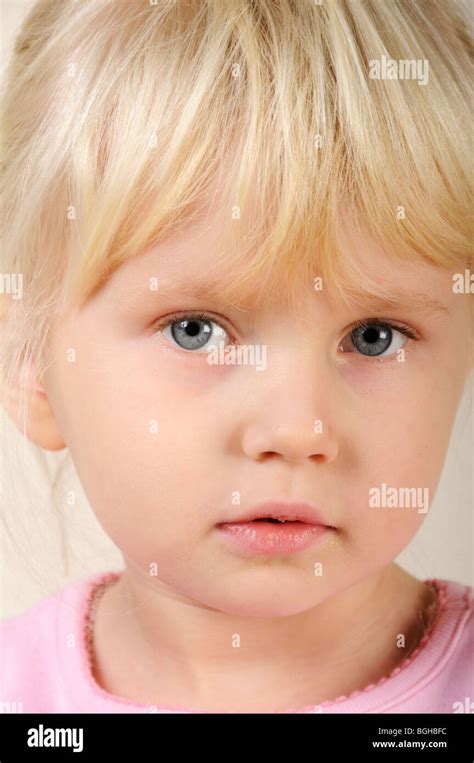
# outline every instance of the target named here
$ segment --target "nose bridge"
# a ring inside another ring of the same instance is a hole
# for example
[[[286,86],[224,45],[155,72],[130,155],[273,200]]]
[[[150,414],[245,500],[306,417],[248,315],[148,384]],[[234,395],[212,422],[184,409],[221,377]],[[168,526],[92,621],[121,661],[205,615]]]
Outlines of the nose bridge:
[[[267,352],[268,357],[267,364],[266,377],[263,382],[262,393],[267,400],[271,409],[278,408],[287,421],[302,419],[306,420],[311,413],[328,413],[328,408],[330,404],[330,376],[328,366],[321,348],[316,345],[316,339],[310,346],[299,344],[286,346],[282,349]]]
[[[318,460],[332,460],[338,452],[331,412],[332,387],[329,368],[319,352],[300,346],[286,346],[276,352],[268,351],[267,367],[254,382],[254,407],[248,419],[243,440],[243,446],[249,456],[256,458],[279,454],[288,460],[295,461],[312,457]]]

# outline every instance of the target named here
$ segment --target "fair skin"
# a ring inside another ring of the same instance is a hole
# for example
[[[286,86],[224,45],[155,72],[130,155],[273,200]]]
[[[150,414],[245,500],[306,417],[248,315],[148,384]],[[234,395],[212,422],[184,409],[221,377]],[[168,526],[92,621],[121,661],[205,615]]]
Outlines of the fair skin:
[[[53,328],[51,362],[43,379],[45,394],[33,391],[28,435],[44,448],[68,447],[93,510],[124,558],[124,576],[99,599],[94,635],[95,679],[106,691],[142,703],[229,712],[276,712],[333,699],[376,681],[404,660],[418,644],[434,603],[433,589],[402,570],[393,560],[411,540],[427,516],[411,508],[376,509],[368,505],[369,489],[379,485],[427,487],[433,499],[468,368],[466,337],[469,320],[468,297],[452,294],[450,274],[420,260],[405,270],[362,233],[352,238],[352,254],[380,286],[380,293],[407,292],[434,296],[446,309],[436,313],[398,306],[389,313],[354,311],[335,299],[328,287],[316,295],[311,282],[297,316],[278,309],[278,301],[261,311],[243,298],[239,308],[220,304],[216,298],[186,296],[172,285],[185,274],[189,288],[206,273],[218,250],[224,276],[229,264],[218,248],[215,227],[201,223],[122,266],[80,310],[65,308]],[[314,546],[294,554],[260,558],[243,555],[223,545],[215,526],[268,498],[312,501],[335,529]],[[253,366],[207,365],[205,351],[187,351],[157,330],[156,323],[177,310],[187,315],[206,311],[237,343],[267,345],[267,369],[259,373]],[[422,338],[417,341],[395,333],[406,354],[402,363],[389,351],[381,359],[338,348],[357,320],[377,316],[413,327]],[[158,277],[159,291],[149,290],[149,278]],[[398,633],[406,635],[406,648],[397,647]],[[234,492],[240,492],[240,506],[231,503]],[[68,361],[68,348],[75,348],[75,362]],[[323,423],[323,432],[313,429],[316,419]],[[313,573],[317,562],[322,564],[323,575]],[[155,562],[159,574],[149,574]]]

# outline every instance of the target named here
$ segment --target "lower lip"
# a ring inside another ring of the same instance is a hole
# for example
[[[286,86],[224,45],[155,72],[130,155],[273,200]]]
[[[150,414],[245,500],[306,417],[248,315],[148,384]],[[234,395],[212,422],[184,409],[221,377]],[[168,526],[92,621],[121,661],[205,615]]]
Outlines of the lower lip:
[[[277,555],[294,553],[309,548],[315,541],[328,532],[332,528],[322,525],[314,525],[301,522],[294,522],[276,523],[261,521],[230,523],[224,523],[216,526],[227,542],[240,549],[258,555]]]

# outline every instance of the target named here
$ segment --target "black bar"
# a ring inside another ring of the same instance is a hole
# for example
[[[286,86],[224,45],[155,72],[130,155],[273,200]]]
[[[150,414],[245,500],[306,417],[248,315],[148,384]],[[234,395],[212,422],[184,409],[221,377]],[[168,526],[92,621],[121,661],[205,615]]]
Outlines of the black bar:
[[[273,747],[281,754],[288,743],[292,761],[300,756],[317,762],[361,754],[362,761],[369,756],[384,760],[413,752],[420,761],[433,759],[472,763],[474,758],[472,714],[331,714],[161,713],[134,714],[38,714],[16,713],[0,715],[0,763],[14,763],[25,760],[101,760],[127,757],[131,760],[171,758],[181,757],[188,747],[194,760],[197,755],[225,757],[240,752],[247,759],[260,749],[267,755]],[[28,746],[28,740],[39,743],[43,746]],[[57,746],[46,746],[51,741],[57,742]]]

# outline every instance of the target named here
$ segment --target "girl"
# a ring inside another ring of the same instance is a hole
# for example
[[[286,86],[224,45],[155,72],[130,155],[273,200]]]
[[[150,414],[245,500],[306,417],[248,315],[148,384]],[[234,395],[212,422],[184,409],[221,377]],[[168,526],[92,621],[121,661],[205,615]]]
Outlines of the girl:
[[[17,40],[3,99],[2,213],[4,222],[2,320],[2,403],[12,421],[40,450],[68,450],[95,515],[124,558],[120,569],[81,577],[1,624],[1,701],[27,712],[430,712],[472,712],[473,588],[448,579],[418,579],[393,562],[424,522],[441,473],[455,415],[471,368],[470,297],[468,37],[461,5],[420,0],[130,0],[42,0],[32,8]]]

